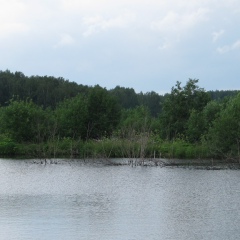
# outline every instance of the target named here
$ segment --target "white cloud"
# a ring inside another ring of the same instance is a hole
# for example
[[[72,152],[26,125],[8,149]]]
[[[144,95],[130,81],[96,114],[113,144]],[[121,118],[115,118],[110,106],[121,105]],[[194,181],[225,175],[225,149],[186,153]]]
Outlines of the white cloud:
[[[232,44],[230,45],[226,45],[222,47],[217,48],[217,52],[221,54],[228,53],[228,52],[240,49],[240,39],[238,40]]]
[[[22,2],[15,0],[0,0],[0,37],[3,38],[7,37],[12,34],[18,34],[22,32],[26,32],[30,29],[29,28],[26,22],[23,21],[22,16],[24,16],[25,13],[26,15],[26,6]]]
[[[68,34],[63,34],[61,37],[60,41],[58,41],[56,45],[54,45],[55,48],[67,46],[70,46],[74,44],[75,43],[75,39],[71,36]]]
[[[108,12],[110,8],[113,12],[114,9],[117,10],[127,9],[130,6],[134,6],[134,8],[138,7],[139,6],[155,5],[160,6],[167,5],[165,4],[169,1],[150,0],[144,1],[146,0],[123,0],[119,1],[105,0],[87,0],[89,1],[83,0],[61,0],[61,7],[67,11],[82,13],[87,11],[91,13],[96,12],[100,13],[101,12]]]
[[[26,32],[30,29],[29,28],[26,24],[20,23],[16,23],[12,22],[14,23],[8,22],[10,23],[0,23],[0,38],[4,38],[9,36],[13,34],[17,34]]]
[[[111,28],[122,28],[127,27],[129,23],[133,22],[135,19],[135,15],[131,13],[125,13],[125,14],[117,16],[118,17],[108,19],[104,19],[102,16],[90,17],[86,17],[83,19],[83,23],[86,27],[87,29],[84,31],[83,36],[87,37],[91,35],[95,34],[102,31],[105,31]]]
[[[215,42],[225,33],[225,30],[221,29],[223,30],[221,30],[217,32],[213,32],[212,35],[212,41]]]
[[[173,11],[168,12],[168,14],[162,19],[154,21],[151,24],[151,29],[165,33],[170,32],[178,33],[186,31],[199,23],[207,20],[208,19],[207,14],[209,11],[208,9],[199,8],[198,10],[190,13],[185,14],[181,14]]]
[[[164,50],[169,49],[174,46],[176,45],[176,43],[180,42],[184,36],[190,35],[191,31],[193,31],[197,25],[208,20],[208,16],[209,10],[204,8],[199,8],[199,9],[185,13],[181,12],[169,11],[162,19],[158,20],[152,21],[150,25],[151,30],[155,31],[155,32],[159,33],[164,40],[164,44],[163,44],[157,48],[160,50]]]

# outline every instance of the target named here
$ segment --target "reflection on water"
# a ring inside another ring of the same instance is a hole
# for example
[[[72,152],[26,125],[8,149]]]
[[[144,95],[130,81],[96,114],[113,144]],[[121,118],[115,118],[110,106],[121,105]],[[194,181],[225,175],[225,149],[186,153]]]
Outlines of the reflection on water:
[[[59,164],[34,164],[30,161],[0,160],[0,240],[57,239],[118,240],[127,239],[131,240],[188,239],[238,239],[240,235],[240,210],[239,206],[240,188],[240,172],[231,170],[213,171],[172,168],[115,166],[109,166],[98,164],[85,164],[77,162],[60,161]]]

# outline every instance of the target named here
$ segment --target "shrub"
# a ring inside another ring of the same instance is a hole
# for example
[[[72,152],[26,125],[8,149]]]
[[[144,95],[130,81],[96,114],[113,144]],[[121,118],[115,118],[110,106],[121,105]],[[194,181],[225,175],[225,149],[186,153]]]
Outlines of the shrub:
[[[17,147],[16,143],[10,138],[4,135],[0,135],[0,155],[7,156],[5,155],[9,156],[14,155],[16,151]]]

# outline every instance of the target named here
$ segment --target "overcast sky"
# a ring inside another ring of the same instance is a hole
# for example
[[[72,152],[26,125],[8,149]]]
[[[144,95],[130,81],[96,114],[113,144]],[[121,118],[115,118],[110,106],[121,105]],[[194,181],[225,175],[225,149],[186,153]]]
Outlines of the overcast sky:
[[[33,75],[61,77],[81,84],[93,86],[97,84],[108,89],[113,88],[117,85],[134,88],[136,92],[147,92],[154,91],[161,94],[169,92],[178,80],[184,85],[189,78],[199,79],[199,86],[209,90],[240,89],[240,0],[93,0],[0,0],[0,70],[20,71],[29,76]]]

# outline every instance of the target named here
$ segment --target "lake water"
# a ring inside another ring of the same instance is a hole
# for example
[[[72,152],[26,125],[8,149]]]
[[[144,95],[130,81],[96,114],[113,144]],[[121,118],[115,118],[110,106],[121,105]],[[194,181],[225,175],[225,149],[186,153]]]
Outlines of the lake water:
[[[49,240],[147,240],[186,240],[191,239],[196,240],[209,239],[224,240],[239,239],[240,233],[240,171],[234,170],[222,170],[218,171],[177,168],[114,166],[102,164],[93,164],[74,161],[70,162],[63,160],[55,164],[40,164],[36,161],[18,160],[2,160],[0,162],[0,240],[7,240]]]

